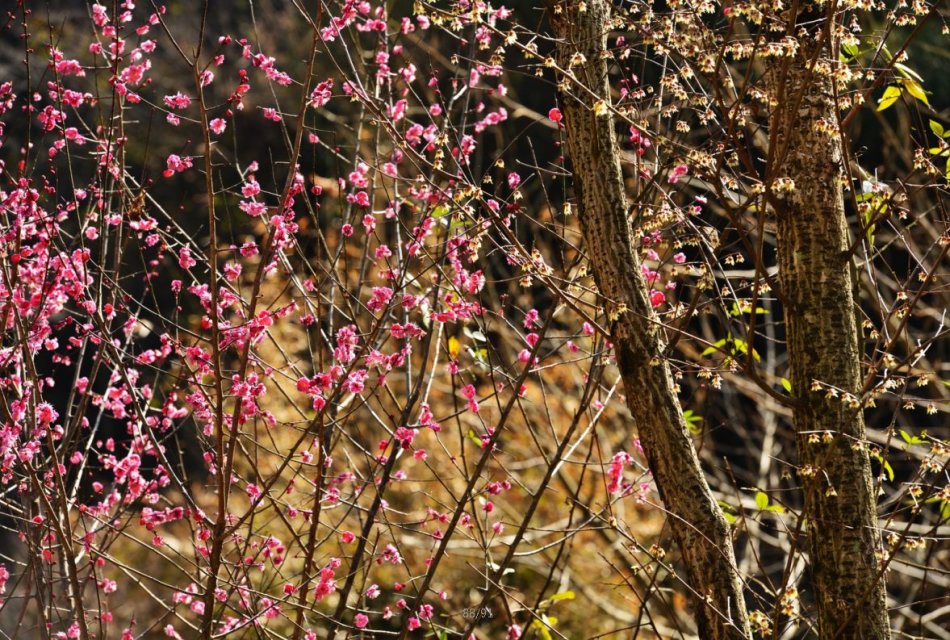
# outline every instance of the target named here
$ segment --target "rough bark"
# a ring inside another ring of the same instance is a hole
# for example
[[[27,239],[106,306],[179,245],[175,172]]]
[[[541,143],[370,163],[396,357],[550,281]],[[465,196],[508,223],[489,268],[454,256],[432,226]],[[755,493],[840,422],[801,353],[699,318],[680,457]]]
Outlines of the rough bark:
[[[801,57],[773,68],[769,86],[776,104],[772,117],[774,154],[769,171],[771,179],[787,177],[794,181],[794,191],[772,197],[776,209],[780,283],[787,304],[784,309],[792,391],[796,403],[793,418],[797,434],[800,476],[805,492],[805,513],[820,638],[890,638],[883,579],[876,552],[881,548],[863,416],[856,397],[861,387],[860,346],[842,183],[843,167],[831,78],[809,70],[811,54],[804,50]]]
[[[700,636],[705,639],[746,638],[750,636],[741,580],[737,570],[729,527],[706,481],[686,427],[668,364],[663,358],[664,344],[640,269],[636,237],[630,224],[613,118],[598,102],[610,99],[604,57],[610,5],[602,0],[581,2],[548,0],[549,16],[558,44],[558,67],[576,75],[579,85],[562,76],[562,94],[567,138],[573,166],[579,216],[592,271],[611,318],[610,329],[629,407],[659,493],[670,515],[672,530],[687,571],[688,584],[693,592]]]

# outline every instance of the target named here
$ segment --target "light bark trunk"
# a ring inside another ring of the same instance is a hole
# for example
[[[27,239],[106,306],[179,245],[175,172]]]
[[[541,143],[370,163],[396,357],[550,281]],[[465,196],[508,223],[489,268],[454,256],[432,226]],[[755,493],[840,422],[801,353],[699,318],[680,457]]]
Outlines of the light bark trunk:
[[[605,55],[610,6],[605,0],[565,1],[548,0],[549,16],[558,44],[558,68],[575,74],[580,86],[561,75],[559,79],[567,84],[562,92],[567,139],[574,170],[574,185],[583,235],[594,278],[607,306],[611,335],[629,407],[659,493],[669,513],[673,534],[686,569],[688,587],[693,591],[699,635],[705,639],[748,638],[750,633],[741,580],[737,570],[729,527],[706,481],[690,437],[674,387],[670,369],[663,357],[664,341],[641,273],[635,229],[631,227],[613,119],[598,103],[610,101]]]
[[[775,101],[771,119],[773,152],[768,170],[770,179],[791,178],[795,190],[771,197],[777,216],[779,280],[786,304],[784,310],[792,392],[796,403],[793,414],[797,437],[800,477],[804,490],[804,516],[807,520],[808,546],[820,639],[882,639],[890,637],[884,581],[878,556],[881,545],[863,415],[856,398],[861,386],[861,350],[842,183],[843,174],[842,153],[831,77],[809,70],[811,55],[804,46],[799,58],[771,67],[770,92]]]

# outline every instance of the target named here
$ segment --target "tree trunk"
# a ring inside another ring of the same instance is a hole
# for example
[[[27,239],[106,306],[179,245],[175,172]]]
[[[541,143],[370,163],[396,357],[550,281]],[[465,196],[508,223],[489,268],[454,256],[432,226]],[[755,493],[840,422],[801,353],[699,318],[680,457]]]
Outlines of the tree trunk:
[[[880,639],[890,637],[884,581],[876,553],[881,549],[863,414],[856,400],[861,388],[860,347],[847,226],[842,189],[843,167],[830,74],[810,71],[811,56],[803,45],[799,58],[772,67],[769,87],[776,106],[772,115],[773,155],[769,168],[770,181],[785,177],[794,181],[794,191],[771,197],[776,210],[780,282],[786,303],[784,310],[799,458],[799,473],[805,492],[805,507],[814,593],[818,611],[818,629],[820,638]]]
[[[562,95],[568,143],[574,169],[574,183],[583,235],[594,278],[607,306],[611,334],[629,407],[659,493],[670,515],[672,530],[687,571],[688,585],[696,598],[698,631],[703,639],[746,638],[750,636],[741,580],[736,566],[729,527],[706,481],[686,427],[667,362],[663,358],[664,344],[640,269],[635,232],[629,221],[613,117],[597,102],[610,100],[605,54],[610,5],[603,0],[566,1],[547,0],[554,35],[558,38],[558,68],[574,73],[581,86],[562,76]]]

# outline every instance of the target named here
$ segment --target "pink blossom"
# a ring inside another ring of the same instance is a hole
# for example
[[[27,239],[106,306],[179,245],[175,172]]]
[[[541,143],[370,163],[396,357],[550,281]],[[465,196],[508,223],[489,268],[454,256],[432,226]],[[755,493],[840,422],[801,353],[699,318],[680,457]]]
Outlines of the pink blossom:
[[[608,492],[612,494],[618,492],[621,488],[622,475],[625,466],[633,462],[632,456],[628,453],[624,451],[620,451],[613,456],[608,472],[608,476],[610,480],[608,487]]]
[[[309,105],[315,108],[319,108],[325,106],[329,101],[332,96],[333,79],[328,79],[318,84],[312,92],[310,96]]]
[[[7,583],[10,577],[10,572],[4,564],[0,564],[0,594],[5,593]]]
[[[175,154],[168,155],[166,162],[166,170],[162,173],[166,177],[170,177],[176,173],[182,172],[192,167],[193,165],[193,161],[191,157],[181,157]]]
[[[670,184],[674,184],[678,182],[683,176],[687,175],[689,170],[687,166],[682,164],[680,164],[675,166],[668,177],[668,181]]]
[[[53,422],[58,418],[58,414],[49,403],[42,403],[37,406],[36,413],[37,420],[42,424],[48,425]]]
[[[96,2],[92,7],[93,21],[95,25],[101,28],[106,26],[109,20],[106,7]]]
[[[170,95],[166,95],[163,99],[164,104],[171,109],[183,109],[188,107],[191,103],[192,99],[178,91],[176,94]]]
[[[255,196],[260,193],[261,189],[259,183],[252,177],[247,180],[247,181],[242,187],[241,191],[243,196],[246,198],[251,198]]]
[[[79,77],[85,76],[85,71],[77,60],[62,60],[55,63],[55,68],[56,72],[62,75],[73,75]]]
[[[401,99],[394,104],[389,110],[389,114],[393,121],[394,122],[398,122],[405,116],[408,105],[407,100]]]
[[[472,384],[468,384],[463,387],[462,392],[463,396],[468,400],[468,407],[471,412],[476,413],[478,412],[479,408],[476,398],[477,392],[475,386]]]
[[[182,247],[179,251],[179,266],[183,269],[187,270],[196,265],[197,261],[192,257],[191,250],[187,247]]]

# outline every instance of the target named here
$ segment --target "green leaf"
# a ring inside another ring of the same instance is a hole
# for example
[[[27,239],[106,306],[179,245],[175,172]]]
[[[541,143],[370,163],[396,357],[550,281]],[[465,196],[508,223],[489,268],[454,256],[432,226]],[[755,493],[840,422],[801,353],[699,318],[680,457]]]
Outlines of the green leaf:
[[[777,513],[785,513],[786,509],[782,506],[777,504],[773,504],[766,507],[765,511]]]
[[[889,481],[893,483],[895,475],[894,471],[889,462],[885,459],[879,454],[873,454],[872,458],[873,457],[880,462],[882,466]]]
[[[731,311],[730,312],[731,315],[737,317],[743,313],[752,313],[751,305],[746,300],[746,304],[740,306],[737,302],[733,302]],[[769,314],[767,310],[757,306],[753,312],[757,315],[762,315]]]
[[[688,429],[693,435],[699,435],[702,431],[701,426],[703,419],[701,416],[697,415],[691,410],[687,410],[683,412],[683,417]]]
[[[787,393],[791,394],[792,390],[792,386],[790,381],[786,378],[782,377],[781,380],[782,387],[784,388]]]
[[[758,491],[755,496],[755,503],[758,509],[762,510],[766,509],[769,505],[770,500],[767,494],[761,491]]]
[[[881,459],[881,461],[889,481],[893,483],[895,475],[892,467],[887,460]]]
[[[720,350],[727,345],[731,345],[731,349],[729,349],[729,355],[726,359],[727,364],[736,354],[749,354],[748,345],[744,340],[736,338],[728,338],[726,339],[721,339],[703,351],[701,355],[706,356],[713,354]],[[753,349],[752,356],[755,361],[761,361],[761,356]]]
[[[703,357],[714,354],[727,344],[727,339],[720,339],[711,346],[705,349],[701,354],[702,358]]]
[[[874,219],[875,210],[869,207],[865,214],[865,218],[864,222],[866,226],[866,239],[869,246],[874,246],[874,233],[877,225],[870,222]]]
[[[479,448],[483,448],[483,442],[472,430],[468,430],[467,437]]]
[[[538,636],[544,640],[553,640],[549,630],[553,628],[557,621],[557,618],[553,618],[542,614],[540,619],[535,619],[528,628],[537,630]]]
[[[576,595],[574,591],[569,590],[552,595],[548,600],[552,602],[562,600],[571,600],[575,599]]]
[[[899,98],[902,92],[900,88],[896,86],[888,86],[886,89],[882,97],[878,101],[878,106],[877,111],[879,112],[885,110],[894,104]]]
[[[724,512],[729,513],[734,513],[738,510],[734,506],[722,500],[718,500],[717,502],[720,507]]]
[[[894,64],[894,67],[898,73],[900,75],[907,79],[914,80],[922,83],[923,79],[919,74],[909,67],[899,62]]]
[[[933,120],[929,120],[929,125],[931,130],[938,136],[942,138],[945,136],[944,127],[938,122]]]
[[[913,436],[904,430],[898,430],[901,437],[906,443],[910,445],[925,444],[926,441],[916,436]]]
[[[749,350],[748,344],[743,340],[736,338],[734,341],[736,350],[744,354],[748,354]],[[752,352],[752,356],[755,361],[760,361],[761,359],[760,355],[753,349]]]
[[[910,95],[929,106],[929,101],[925,92],[920,83],[912,79],[904,79],[903,82],[904,86]]]
[[[539,625],[539,629],[538,633],[539,637],[543,640],[553,640],[553,636],[549,632],[547,627]]]

